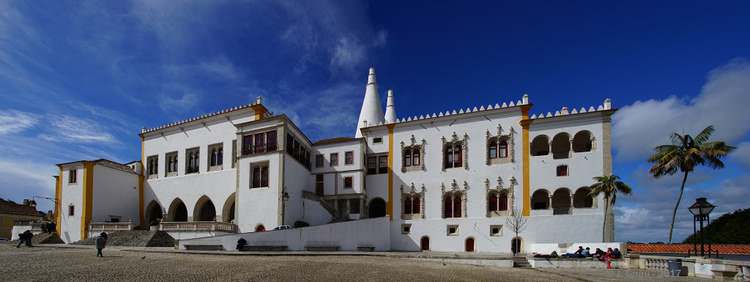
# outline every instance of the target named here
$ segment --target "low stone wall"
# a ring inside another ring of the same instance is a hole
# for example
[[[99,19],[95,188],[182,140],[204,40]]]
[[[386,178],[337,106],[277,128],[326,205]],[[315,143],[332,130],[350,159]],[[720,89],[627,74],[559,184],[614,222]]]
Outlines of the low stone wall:
[[[731,280],[750,281],[750,261],[742,261],[696,257],[681,257],[665,256],[647,255],[631,254],[626,257],[627,266],[632,269],[653,269],[663,271],[669,274],[668,263],[669,260],[681,260],[682,266],[679,276],[692,276],[713,279]]]
[[[244,238],[249,246],[286,246],[288,250],[297,251],[312,249],[321,249],[329,250],[335,248],[342,251],[357,251],[363,247],[377,251],[390,251],[390,236],[389,229],[390,225],[387,217],[377,218],[360,220],[284,230],[245,233],[183,240],[179,240],[179,249],[186,249],[185,245],[221,245],[226,250],[235,250],[237,242],[240,238]]]
[[[578,259],[570,258],[529,258],[528,260],[530,265],[534,268],[607,268],[607,263],[595,259],[589,258],[582,258]],[[625,268],[625,260],[612,260],[610,265],[614,268]]]

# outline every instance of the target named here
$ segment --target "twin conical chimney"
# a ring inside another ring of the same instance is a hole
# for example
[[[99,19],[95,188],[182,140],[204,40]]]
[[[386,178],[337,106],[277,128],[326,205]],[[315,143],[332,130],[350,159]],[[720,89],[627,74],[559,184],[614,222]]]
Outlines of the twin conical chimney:
[[[359,117],[355,134],[356,138],[362,137],[360,129],[364,127],[375,126],[384,122],[384,117],[377,87],[375,69],[371,67],[369,70],[368,81],[366,87],[365,94]]]
[[[396,121],[395,103],[393,94],[393,90],[388,89],[387,94],[387,98],[386,107],[385,118],[384,116],[385,123],[395,123]]]

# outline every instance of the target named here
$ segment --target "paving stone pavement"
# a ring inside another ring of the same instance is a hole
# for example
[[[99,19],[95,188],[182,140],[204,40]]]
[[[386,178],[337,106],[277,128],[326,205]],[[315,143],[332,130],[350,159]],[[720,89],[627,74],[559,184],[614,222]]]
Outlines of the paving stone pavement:
[[[419,281],[692,281],[697,279],[688,277],[670,278],[659,272],[644,271],[590,269],[522,269],[459,265],[431,262],[410,258],[360,256],[233,256],[198,254],[150,253],[104,249],[105,258],[96,258],[94,248],[55,248],[49,247],[19,248],[3,243],[0,247],[0,280],[5,281],[187,281],[390,281],[414,280]]]

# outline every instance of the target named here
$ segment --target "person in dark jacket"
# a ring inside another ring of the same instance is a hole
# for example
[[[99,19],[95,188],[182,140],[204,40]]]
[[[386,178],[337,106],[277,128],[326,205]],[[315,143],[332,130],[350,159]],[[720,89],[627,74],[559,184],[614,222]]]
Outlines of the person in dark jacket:
[[[104,232],[103,231],[97,239],[96,238],[97,257],[103,257],[102,250],[105,248],[108,237],[106,233]]]
[[[18,235],[18,241],[17,248],[21,248],[19,247],[24,244],[26,240],[26,234],[27,233],[23,232]]]

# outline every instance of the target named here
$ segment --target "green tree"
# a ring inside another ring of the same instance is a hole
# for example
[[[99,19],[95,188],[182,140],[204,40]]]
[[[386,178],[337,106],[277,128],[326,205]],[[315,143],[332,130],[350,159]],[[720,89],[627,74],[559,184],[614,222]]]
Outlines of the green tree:
[[[590,195],[595,197],[600,194],[604,194],[605,206],[605,215],[603,225],[603,241],[605,242],[614,240],[613,235],[610,231],[614,230],[614,216],[613,207],[616,201],[617,193],[627,195],[631,194],[632,189],[615,175],[605,175],[603,176],[594,177],[595,182],[591,187]]]
[[[673,228],[675,223],[676,213],[679,207],[684,190],[688,174],[694,170],[697,166],[704,165],[716,169],[724,168],[724,163],[720,160],[735,148],[722,141],[710,141],[711,134],[715,131],[713,126],[708,126],[694,137],[687,134],[682,135],[678,133],[673,133],[671,137],[671,144],[656,146],[654,154],[647,160],[653,164],[649,171],[656,178],[666,175],[673,175],[678,172],[683,173],[682,181],[678,198],[673,211],[671,225],[670,223],[668,242],[672,243]]]

